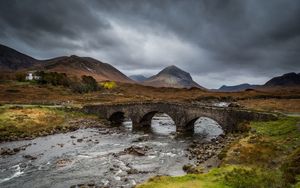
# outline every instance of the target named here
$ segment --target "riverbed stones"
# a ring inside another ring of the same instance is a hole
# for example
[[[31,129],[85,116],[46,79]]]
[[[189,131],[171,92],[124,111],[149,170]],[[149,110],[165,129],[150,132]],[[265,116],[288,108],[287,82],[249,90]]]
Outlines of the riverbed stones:
[[[13,155],[17,153],[17,152],[13,150],[15,149],[6,148],[1,148],[0,151],[0,155]]]
[[[36,156],[28,155],[24,155],[22,156],[26,159],[32,160],[36,160],[38,158]]]
[[[201,164],[208,160],[209,159],[218,155],[226,145],[232,143],[234,140],[239,139],[239,136],[231,136],[229,135],[225,137],[223,135],[213,139],[209,142],[204,143],[202,142],[194,141],[187,150],[189,151],[191,155],[189,158],[190,160],[194,158],[197,160],[196,164]]]
[[[29,146],[32,144],[27,144],[19,147],[13,148],[5,148],[7,147],[3,148],[0,148],[0,156],[10,155],[14,155],[22,150],[24,150]]]

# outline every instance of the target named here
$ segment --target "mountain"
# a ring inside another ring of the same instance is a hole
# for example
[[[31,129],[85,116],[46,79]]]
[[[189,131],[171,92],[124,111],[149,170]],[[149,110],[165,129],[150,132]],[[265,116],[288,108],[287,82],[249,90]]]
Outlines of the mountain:
[[[298,73],[290,72],[292,73],[288,73],[281,76],[275,77],[270,80],[263,85],[267,87],[281,86],[285,87],[294,86],[300,86],[300,73],[296,74]]]
[[[0,44],[0,70],[5,71],[12,71],[24,69],[31,67],[38,64],[39,62],[39,61],[31,57],[17,51],[13,49],[6,46]]]
[[[69,75],[77,76],[88,75],[93,77],[98,81],[111,80],[121,82],[133,82],[133,81],[121,72],[109,64],[101,62],[95,59],[88,57],[81,57],[73,55],[72,56],[66,57],[60,57],[44,61],[37,69],[42,70],[56,72],[61,72],[65,73]]]
[[[0,71],[7,71],[32,70],[37,70],[50,71],[63,72],[67,74],[79,77],[79,76],[86,75],[92,76],[98,81],[110,80],[114,81],[131,83],[133,81],[121,72],[114,67],[109,64],[101,62],[95,59],[88,57],[79,57],[74,55],[69,57],[65,56],[51,59],[47,60],[38,60],[31,57],[15,50],[6,46],[0,44]]]
[[[161,87],[167,87],[182,88],[186,88],[197,87],[202,89],[206,89],[204,88],[195,82],[193,80],[190,74],[173,65],[168,67],[167,67],[158,73],[158,74],[151,77],[144,81],[143,84],[148,86]]]
[[[251,85],[247,83],[242,84],[233,86],[228,86],[224,85],[219,88],[218,91],[229,92],[234,92],[243,91],[247,89],[253,89],[259,86],[260,85]]]
[[[148,79],[146,78],[148,77],[146,77],[142,75],[132,75],[128,77],[133,80],[138,82],[142,82]]]

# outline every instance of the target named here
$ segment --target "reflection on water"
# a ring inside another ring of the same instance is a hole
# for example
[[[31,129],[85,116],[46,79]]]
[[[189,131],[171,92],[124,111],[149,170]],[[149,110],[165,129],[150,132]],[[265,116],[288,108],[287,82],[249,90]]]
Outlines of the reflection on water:
[[[205,140],[212,140],[210,139],[215,138],[218,136],[223,133],[223,131],[220,125],[215,121],[209,118],[204,117],[200,117],[195,123],[194,128],[194,135],[195,137],[199,136],[200,137],[204,137]]]
[[[176,127],[174,122],[167,114],[161,113],[162,114],[157,114],[152,118],[151,125],[151,129],[154,134],[161,135],[168,135],[176,133]]]

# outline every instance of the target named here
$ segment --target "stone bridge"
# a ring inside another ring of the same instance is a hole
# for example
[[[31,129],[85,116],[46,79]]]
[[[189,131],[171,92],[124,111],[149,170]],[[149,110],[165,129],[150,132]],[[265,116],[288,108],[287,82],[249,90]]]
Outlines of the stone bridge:
[[[194,104],[168,103],[160,102],[155,103],[141,103],[119,104],[112,104],[90,105],[84,106],[83,109],[84,112],[89,113],[96,114],[103,118],[105,118],[110,121],[114,124],[121,124],[126,116],[131,119],[133,125],[133,129],[138,129],[142,128],[146,126],[151,126],[151,121],[153,116],[157,113],[164,113],[168,115],[172,118],[175,123],[176,127],[176,131],[180,133],[189,132],[194,131],[194,124],[197,119],[201,117],[206,117],[210,118],[214,120],[227,132],[234,131],[239,123],[246,121],[258,120],[262,120],[264,121],[277,119],[277,116],[269,113],[255,112],[238,108],[228,107],[220,107],[206,106]]]

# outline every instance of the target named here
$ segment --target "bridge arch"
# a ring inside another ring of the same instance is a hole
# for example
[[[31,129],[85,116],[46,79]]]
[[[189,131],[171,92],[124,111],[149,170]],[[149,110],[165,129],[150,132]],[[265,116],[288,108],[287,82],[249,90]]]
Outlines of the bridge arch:
[[[202,114],[204,115],[198,115],[193,117],[189,119],[185,125],[184,129],[188,132],[190,132],[194,133],[195,127],[195,125],[196,121],[200,119],[201,118],[208,118],[214,121],[221,127],[224,132],[226,128],[224,125],[224,120],[220,120],[220,119],[210,115],[204,114],[206,115]]]
[[[113,125],[121,125],[125,118],[125,113],[121,111],[118,111],[114,112],[108,115],[108,119],[111,123]]]
[[[139,122],[139,126],[144,127],[150,127],[151,125],[152,118],[153,118],[156,114],[161,113],[165,114],[171,118],[174,123],[175,123],[175,120],[170,113],[167,113],[163,111],[157,110],[152,110],[147,112],[141,117],[141,118]]]
[[[224,133],[224,128],[218,122],[211,118],[203,116],[200,117],[194,121],[193,120],[193,125],[191,125],[193,128],[193,133],[196,138],[207,139],[211,139],[216,137]],[[192,123],[191,121],[190,123]]]

